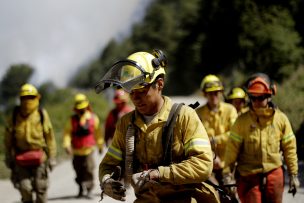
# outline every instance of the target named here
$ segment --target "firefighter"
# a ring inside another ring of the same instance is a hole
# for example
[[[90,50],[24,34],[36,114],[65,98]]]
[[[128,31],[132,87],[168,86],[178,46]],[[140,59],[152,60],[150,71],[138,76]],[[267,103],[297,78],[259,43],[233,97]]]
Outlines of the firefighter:
[[[204,77],[201,83],[201,90],[204,96],[207,100],[206,104],[200,107],[198,107],[196,111],[200,119],[205,127],[210,140],[212,145],[215,156],[212,179],[219,183],[217,184],[223,185],[222,178],[222,170],[224,166],[224,156],[226,144],[231,127],[237,117],[237,113],[235,108],[230,104],[223,102],[223,93],[224,87],[222,83],[219,78],[215,75],[210,74]]]
[[[247,96],[245,92],[242,88],[238,87],[234,87],[229,93],[227,96],[227,102],[232,104],[236,109],[238,114],[239,115],[243,113],[248,111],[249,109],[249,107],[247,105]]]
[[[97,144],[99,154],[102,154],[103,146],[104,142],[100,126],[100,122],[98,117],[92,110],[86,95],[79,93],[75,95],[74,114],[70,118],[66,125],[64,132],[63,139],[63,146],[67,154],[73,156],[73,167],[76,173],[76,177],[75,180],[79,188],[79,191],[77,196],[78,198],[83,197],[92,198],[92,190],[94,186],[94,171],[95,165],[93,156],[95,147]]]
[[[39,102],[41,97],[36,88],[31,84],[25,84],[21,86],[19,95],[20,97],[20,105],[15,107],[12,115],[8,122],[5,134],[5,162],[7,167],[11,169],[11,179],[15,188],[18,189],[21,195],[21,201],[25,203],[35,202],[38,203],[43,203],[47,202],[47,191],[49,184],[49,172],[56,164],[56,143],[53,128],[50,119],[46,110],[39,107]]]
[[[282,154],[287,165],[289,177],[289,191],[295,194],[299,185],[299,181],[297,176],[298,172],[298,166],[296,150],[296,139],[289,121],[286,115],[273,104],[272,100],[272,96],[276,94],[276,90],[275,85],[266,74],[258,73],[251,76],[246,83],[248,93],[250,101],[249,106],[251,110],[239,116],[232,128],[226,150],[224,176],[229,178],[229,166],[237,161],[237,170],[239,174],[239,178],[237,178],[237,192],[241,202],[255,203],[264,202],[282,202],[282,198],[284,186],[284,180],[282,166]]]
[[[113,102],[115,105],[115,107],[108,113],[105,124],[105,140],[106,146],[110,146],[109,145],[114,135],[115,129],[116,124],[119,119],[124,115],[129,112],[133,110],[133,108],[128,104],[129,100],[127,92],[121,89],[117,89],[115,92],[114,99],[113,97]]]
[[[102,192],[102,196],[107,195],[117,200],[125,201],[126,195],[126,186],[131,184],[135,192],[136,198],[135,202],[218,202],[214,188],[204,183],[210,175],[212,170],[212,152],[209,140],[206,132],[202,124],[192,108],[182,105],[179,114],[174,122],[175,127],[170,128],[172,133],[163,134],[173,104],[170,98],[162,95],[162,93],[165,83],[164,79],[167,62],[166,58],[161,50],[155,50],[152,54],[145,52],[137,52],[132,54],[125,60],[120,61],[114,64],[107,74],[100,80],[96,86],[97,93],[112,85],[118,85],[126,91],[130,93],[130,98],[135,107],[135,110],[123,116],[118,122],[112,142],[105,156],[101,162],[99,168],[99,175]],[[119,168],[125,169],[123,174],[125,184],[119,181],[121,178],[117,172]],[[171,141],[165,139],[170,137]]]
[[[214,156],[213,172],[210,180],[216,184],[223,185],[223,179],[222,172],[224,165],[224,156],[226,144],[231,127],[237,117],[237,112],[233,105],[227,103],[223,101],[223,95],[224,87],[220,79],[216,75],[210,74],[205,76],[202,80],[200,88],[204,96],[207,100],[206,104],[202,106],[198,107],[196,111],[200,119],[205,127],[213,148]],[[227,188],[227,191],[232,198],[234,202],[237,200],[233,192]],[[227,199],[221,196],[221,202],[227,201]]]

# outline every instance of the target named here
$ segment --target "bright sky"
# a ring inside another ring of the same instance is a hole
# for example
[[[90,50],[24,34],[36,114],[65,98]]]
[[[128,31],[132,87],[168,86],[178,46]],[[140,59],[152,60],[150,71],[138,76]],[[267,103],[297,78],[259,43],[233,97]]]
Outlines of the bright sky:
[[[130,30],[132,24],[139,21],[143,17],[144,9],[150,0],[44,0],[0,0],[0,81],[11,64],[27,63],[33,66],[35,70],[35,74],[31,82],[37,85],[50,80],[60,87],[65,86],[70,76],[74,74],[79,67],[87,63],[99,54],[110,39],[125,36]]]

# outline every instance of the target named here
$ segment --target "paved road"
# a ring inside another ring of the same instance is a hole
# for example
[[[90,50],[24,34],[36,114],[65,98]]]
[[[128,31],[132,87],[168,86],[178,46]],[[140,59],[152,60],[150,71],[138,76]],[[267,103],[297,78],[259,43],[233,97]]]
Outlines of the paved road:
[[[95,180],[96,186],[93,192],[94,194],[94,198],[89,200],[84,198],[80,199],[75,198],[78,191],[77,185],[75,184],[74,179],[75,175],[73,170],[71,161],[64,161],[57,166],[50,175],[50,187],[48,191],[49,197],[47,202],[58,203],[81,203],[98,202],[100,199],[100,190],[98,186],[98,182],[97,177]],[[20,203],[20,196],[17,190],[15,190],[9,180],[0,180],[0,203]],[[283,203],[300,203],[304,202],[304,189],[302,186],[294,198],[289,194],[287,194],[287,186],[285,188]],[[183,102],[187,104],[195,103],[200,98],[191,98],[175,97],[174,100],[176,102]],[[132,189],[127,191],[127,203],[133,202],[135,198]],[[304,185],[304,164],[300,164],[300,179],[303,187]],[[117,203],[120,201],[116,201],[106,196],[102,202],[109,203]],[[100,155],[99,156],[96,152],[95,156],[96,164],[100,162],[104,154]],[[98,173],[98,167],[96,167],[95,170],[96,178]]]

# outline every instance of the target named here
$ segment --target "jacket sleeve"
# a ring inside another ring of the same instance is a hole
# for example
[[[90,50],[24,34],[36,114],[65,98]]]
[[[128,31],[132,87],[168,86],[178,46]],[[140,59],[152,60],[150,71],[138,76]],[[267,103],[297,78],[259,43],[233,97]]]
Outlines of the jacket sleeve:
[[[282,152],[283,150],[284,159],[287,165],[289,175],[294,175],[298,174],[298,162],[296,148],[296,138],[292,130],[292,129],[291,125],[286,115],[284,113],[283,115],[283,123],[282,130],[283,136],[281,142]]]
[[[104,140],[102,135],[102,131],[100,125],[100,121],[97,115],[94,114],[94,134],[97,145],[99,150],[102,150],[103,148]]]
[[[227,119],[228,131],[227,131],[220,135],[214,136],[215,141],[218,145],[219,144],[227,143],[229,135],[230,135],[230,130],[232,126],[236,120],[238,116],[237,113],[236,109],[235,108],[231,108],[227,113],[228,113]]]
[[[213,165],[212,152],[208,136],[206,132],[204,127],[195,111],[189,107],[183,106],[180,113],[175,126],[174,130],[174,134],[181,132],[182,134],[184,146],[184,153],[185,159],[178,163],[171,164],[170,166],[160,166],[158,167],[160,174],[160,182],[168,182],[174,184],[182,184],[199,183],[207,180],[211,173]]]
[[[230,166],[236,162],[243,142],[243,137],[241,136],[242,132],[241,130],[242,124],[237,120],[233,126],[232,127],[230,132],[228,141],[226,146],[224,164],[225,162],[224,170],[223,168],[223,173],[225,174],[230,172]]]
[[[55,158],[56,156],[57,150],[55,137],[54,132],[51,121],[48,114],[46,110],[43,109],[44,123],[43,123],[44,135],[46,143],[47,151],[49,159],[50,158]]]
[[[66,148],[71,147],[71,143],[72,137],[71,133],[72,131],[71,118],[69,118],[65,125],[64,131],[63,134],[63,140],[62,144],[63,148]]]

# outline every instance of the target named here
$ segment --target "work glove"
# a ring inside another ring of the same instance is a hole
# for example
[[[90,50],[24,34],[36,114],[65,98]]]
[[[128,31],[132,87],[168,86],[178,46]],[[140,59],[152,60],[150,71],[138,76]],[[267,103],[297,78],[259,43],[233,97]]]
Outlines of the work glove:
[[[57,164],[57,162],[55,158],[49,158],[47,163],[48,165],[49,170],[52,171]]]
[[[228,185],[235,184],[234,178],[233,177],[231,173],[223,175],[223,183],[224,185]]]
[[[236,193],[235,180],[232,174],[230,173],[223,175],[223,181],[222,179],[223,183],[224,189],[230,197],[236,196],[235,195]]]
[[[299,180],[297,175],[290,175],[289,180],[289,188],[288,193],[292,193],[293,195],[294,197],[296,193],[298,188],[299,188],[300,184]]]
[[[132,177],[131,185],[132,185],[135,192],[135,194],[139,194],[144,191],[148,189],[151,186],[156,185],[158,184],[157,180],[158,182],[160,175],[158,170],[156,169],[152,169],[133,174]]]
[[[105,175],[103,178],[103,180],[101,186],[102,193],[101,194],[101,201],[103,198],[103,194],[105,194],[114,199],[121,201],[125,201],[126,199],[126,189],[123,184],[119,181],[121,174],[121,168],[118,166],[117,166],[115,171],[110,175]]]

